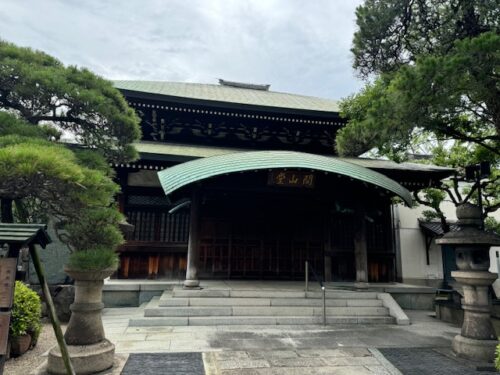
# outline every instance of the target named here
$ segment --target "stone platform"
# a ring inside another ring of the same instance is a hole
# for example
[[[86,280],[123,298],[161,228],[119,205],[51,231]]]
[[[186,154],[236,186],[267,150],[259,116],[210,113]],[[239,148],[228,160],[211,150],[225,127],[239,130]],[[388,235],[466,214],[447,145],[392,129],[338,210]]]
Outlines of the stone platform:
[[[136,279],[107,279],[103,289],[103,301],[106,307],[137,307],[145,302],[149,302],[154,296],[160,296],[166,291],[171,291],[177,286],[182,286],[183,280],[165,279],[150,280]],[[383,293],[389,293],[403,309],[420,310],[434,310],[434,304],[435,288],[401,283],[370,283],[367,290]],[[275,287],[281,289],[304,290],[304,281],[268,281],[250,280],[246,281],[240,280],[203,280],[201,284],[203,288],[256,289],[267,289]],[[350,291],[355,290],[355,283],[345,282],[326,282],[325,286],[329,289],[336,289]],[[319,285],[310,281],[311,290],[319,290]]]
[[[186,289],[179,285],[172,285],[171,289],[164,290],[160,296],[156,296],[144,306],[144,316],[130,319],[129,327],[179,326],[258,325],[306,325],[323,324],[323,307],[322,294],[319,285],[311,285],[306,293],[303,283],[293,282],[237,281],[209,281],[201,284],[201,289]],[[351,287],[329,285],[326,290],[325,307],[326,324],[409,324],[409,319],[390,294],[374,290],[355,290]]]

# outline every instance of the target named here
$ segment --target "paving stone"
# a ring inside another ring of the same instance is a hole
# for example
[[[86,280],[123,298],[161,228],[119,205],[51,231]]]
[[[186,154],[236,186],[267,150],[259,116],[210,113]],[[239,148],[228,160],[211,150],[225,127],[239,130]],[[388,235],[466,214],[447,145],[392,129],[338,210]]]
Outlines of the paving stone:
[[[188,326],[188,317],[160,317],[158,318],[140,318],[130,319],[129,323],[129,327],[140,327],[163,326]]]
[[[170,350],[170,341],[163,341],[160,343],[156,341],[128,341],[120,341],[115,343],[115,351],[118,353],[152,353],[165,352]]]
[[[274,367],[318,367],[325,366],[325,363],[322,358],[317,357],[315,358],[270,358],[269,360],[270,364]]]
[[[228,360],[243,359],[247,359],[249,358],[249,354],[247,352],[243,351],[225,351],[221,352],[218,352],[214,354],[216,359],[219,360]],[[261,359],[259,358],[253,358],[256,359]]]
[[[285,358],[297,358],[298,356],[296,352],[292,350],[260,350],[258,351],[250,351],[246,353],[249,358],[256,359],[264,359]]]
[[[126,334],[143,333],[166,333],[171,332],[173,331],[173,327],[167,327],[163,326],[165,327],[128,327],[125,332]]]
[[[359,366],[376,365],[380,365],[379,361],[375,358],[370,356],[363,357],[326,357],[322,359],[327,365],[334,366]]]
[[[276,325],[276,317],[260,316],[231,316],[223,317],[214,316],[210,317],[189,317],[189,325],[198,326],[223,325],[238,325],[245,324]]]
[[[221,375],[329,375],[336,374],[331,367],[274,367],[272,368],[246,369],[236,370],[228,370],[220,371]],[[351,373],[351,375],[358,375],[355,373]]]
[[[327,324],[356,324],[358,323],[358,319],[357,317],[347,316],[327,316]]]
[[[277,316],[276,319],[278,325],[300,325],[319,324],[323,321],[321,316]]]
[[[115,334],[108,334],[107,333],[106,338],[112,342],[128,340],[135,341],[146,340],[147,334],[145,333],[132,333],[126,334],[128,335],[113,333]]]
[[[335,368],[328,366],[324,367],[302,367],[298,368],[290,367],[270,368],[250,369],[228,370],[221,371],[221,375],[374,375],[374,373],[365,367],[359,366],[347,366]]]
[[[297,354],[302,357],[355,357],[372,356],[368,349],[362,348],[343,348],[341,349],[307,349],[297,350]]]
[[[205,373],[201,353],[171,353],[153,354],[150,353],[146,354],[131,354],[128,359],[120,375],[135,375],[139,374],[144,375],[156,375],[160,374],[165,375],[204,375]]]
[[[367,365],[369,366],[364,366],[375,375],[391,375],[391,374],[384,366],[380,365]]]
[[[269,362],[265,360],[253,359],[235,359],[229,360],[218,361],[218,365],[219,369],[223,370],[234,369],[263,368],[270,367]]]
[[[348,316],[388,316],[388,309],[384,307],[372,307],[356,306],[354,307],[327,307],[326,312],[327,316],[333,316],[337,315]],[[323,315],[323,307],[319,308],[314,308],[314,315]]]
[[[175,352],[193,352],[208,351],[211,347],[210,343],[206,340],[195,340],[187,339],[189,340],[182,339],[184,340],[178,339],[180,340],[171,340],[170,351]],[[153,342],[155,341],[150,341]]]
[[[388,316],[371,316],[367,317],[363,316],[359,316],[356,321],[360,324],[394,324],[395,322],[395,318]]]

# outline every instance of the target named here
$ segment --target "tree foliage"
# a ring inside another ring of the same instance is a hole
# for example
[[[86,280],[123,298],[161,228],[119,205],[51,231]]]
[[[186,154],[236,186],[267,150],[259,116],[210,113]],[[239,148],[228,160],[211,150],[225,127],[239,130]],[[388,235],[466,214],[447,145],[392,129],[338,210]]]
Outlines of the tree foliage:
[[[366,77],[370,75],[397,71],[401,66],[414,63],[419,56],[426,55],[446,55],[454,46],[456,41],[468,38],[472,38],[489,31],[498,32],[500,27],[500,0],[366,0],[356,11],[356,21],[358,29],[354,35],[352,51],[354,56],[354,67],[362,76]]]
[[[93,259],[91,263],[109,266],[116,264],[116,255],[112,256],[115,247],[124,241],[118,225],[124,219],[114,204],[114,196],[120,189],[113,181],[114,172],[109,165],[110,161],[129,161],[137,156],[131,143],[140,138],[139,119],[122,96],[110,83],[87,70],[71,66],[66,67],[56,59],[44,53],[0,41],[0,195],[3,221],[36,222],[45,222],[54,218],[62,238],[74,250],[84,251],[77,258],[82,260],[87,256]],[[72,138],[78,146],[72,148],[57,142],[62,135]],[[103,252],[98,263],[95,252]]]
[[[348,125],[339,131],[336,141],[337,152],[342,155],[359,155],[368,151],[398,161],[405,161],[413,154],[426,154],[431,156],[430,163],[457,168],[458,174],[448,181],[415,195],[417,201],[430,207],[426,214],[428,218],[439,218],[445,227],[445,218],[439,204],[447,197],[456,204],[478,200],[477,187],[464,186],[460,181],[464,166],[490,160],[493,168],[492,174],[481,181],[484,217],[500,207],[499,169],[500,165],[500,83],[498,74],[500,66],[500,0],[366,0],[356,11],[358,29],[353,40],[354,67],[360,75],[370,81],[362,91],[343,100],[341,104],[341,113],[348,118]],[[486,219],[491,226],[495,226],[493,219]]]
[[[417,59],[415,64],[402,66],[397,72],[379,77],[374,83],[367,85],[363,91],[344,100],[341,104],[342,114],[350,119],[348,125],[337,134],[337,149],[340,154],[357,155],[376,147],[384,154],[391,154],[391,150],[396,155],[407,150],[416,132],[423,130],[432,132],[441,139],[455,139],[479,144],[493,152],[500,153],[500,82],[498,72],[500,65],[500,34],[485,33],[476,38],[460,40],[446,56],[424,56]]]
[[[0,40],[0,108],[12,111],[18,116],[35,125],[43,124],[51,126],[58,130],[69,133],[77,142],[90,148],[99,150],[111,161],[127,161],[136,158],[137,154],[131,143],[140,138],[139,120],[133,109],[129,107],[120,92],[113,87],[111,83],[86,69],[73,66],[66,67],[58,60],[42,52],[16,46]]]
[[[96,165],[106,165],[98,155],[85,152],[75,153],[61,145],[39,138],[7,135],[0,138],[0,143],[4,145],[0,150],[0,198],[16,201],[16,211],[18,221],[25,222],[47,221],[49,217],[55,218],[66,231],[67,242],[73,249],[84,250],[105,247],[112,249],[123,242],[123,237],[117,226],[123,218],[114,205],[114,196],[119,189],[105,169],[96,169]],[[12,122],[18,125],[22,122]],[[94,168],[88,168],[88,163]]]

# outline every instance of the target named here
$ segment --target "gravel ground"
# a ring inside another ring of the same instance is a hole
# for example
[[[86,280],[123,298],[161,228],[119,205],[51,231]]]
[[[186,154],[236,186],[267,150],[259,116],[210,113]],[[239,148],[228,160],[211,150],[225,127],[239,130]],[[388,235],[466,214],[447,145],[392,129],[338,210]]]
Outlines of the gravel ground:
[[[34,349],[30,350],[20,357],[16,358],[12,358],[7,361],[5,365],[4,372],[5,375],[27,375],[41,365],[46,358],[43,354],[47,352],[51,348],[57,344],[53,329],[49,322],[44,322],[38,342]],[[65,326],[62,327],[64,333]]]

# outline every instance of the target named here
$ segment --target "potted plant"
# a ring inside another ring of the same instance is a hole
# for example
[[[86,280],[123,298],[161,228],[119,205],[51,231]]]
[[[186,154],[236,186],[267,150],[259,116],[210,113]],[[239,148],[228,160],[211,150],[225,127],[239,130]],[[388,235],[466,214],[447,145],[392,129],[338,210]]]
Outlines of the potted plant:
[[[11,348],[10,354],[14,357],[20,356],[24,353],[31,347],[35,345],[41,330],[41,304],[40,297],[32,290],[20,281],[16,281],[9,331],[9,336]]]
[[[73,250],[63,270],[75,281],[75,297],[74,302],[70,307],[72,313],[64,336],[76,373],[86,374],[102,371],[111,367],[114,360],[114,345],[105,338],[101,315],[104,306],[102,302],[102,289],[104,280],[117,270],[118,258],[115,250],[124,240],[118,225],[124,218],[113,205],[108,207],[94,207],[81,211],[78,220],[68,223],[64,227],[67,233],[67,242]],[[48,361],[48,372],[58,374],[65,374],[64,364],[59,350],[56,346],[50,351]]]

